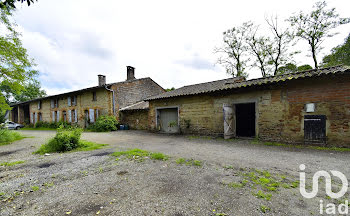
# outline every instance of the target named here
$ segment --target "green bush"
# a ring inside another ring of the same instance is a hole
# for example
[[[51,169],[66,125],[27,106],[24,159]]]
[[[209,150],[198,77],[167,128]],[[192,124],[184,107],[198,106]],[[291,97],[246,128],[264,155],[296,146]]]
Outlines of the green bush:
[[[62,126],[62,127],[67,129],[72,127],[72,124],[70,123],[61,121],[57,122],[50,122],[38,121],[34,126],[34,128],[47,128],[56,129]]]
[[[114,116],[100,116],[93,125],[90,125],[88,129],[93,130],[91,131],[102,132],[115,131],[117,130],[117,126],[118,122]]]
[[[8,144],[9,142],[13,142],[13,141],[22,139],[24,137],[21,134],[15,131],[13,131],[5,129],[0,129],[0,145],[4,144]]]
[[[52,152],[63,152],[70,151],[79,147],[80,139],[82,131],[82,129],[78,128],[71,128],[67,129],[62,126],[60,126],[57,130],[56,136],[54,138],[50,139],[48,143],[44,145],[42,145],[38,151],[36,153],[43,153]]]

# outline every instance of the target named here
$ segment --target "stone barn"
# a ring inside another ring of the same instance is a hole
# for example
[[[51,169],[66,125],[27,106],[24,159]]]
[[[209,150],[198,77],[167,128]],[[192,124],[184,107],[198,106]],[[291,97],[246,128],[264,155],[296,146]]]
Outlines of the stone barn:
[[[227,138],[236,137],[256,137],[263,140],[293,143],[301,143],[350,147],[350,68],[346,66],[337,66],[322,69],[305,71],[263,78],[248,80],[241,78],[233,78],[187,86],[146,99],[149,103],[148,123],[151,130],[169,133],[184,133],[223,136]]]

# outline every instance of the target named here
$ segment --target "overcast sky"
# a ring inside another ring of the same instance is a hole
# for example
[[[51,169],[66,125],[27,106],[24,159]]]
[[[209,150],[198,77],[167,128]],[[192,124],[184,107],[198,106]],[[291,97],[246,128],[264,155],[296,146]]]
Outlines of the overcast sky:
[[[293,13],[301,10],[310,11],[315,1],[309,0],[295,0],[291,1],[271,0],[242,1],[224,0],[209,1],[201,0],[154,1],[134,0],[123,1],[111,0],[98,1],[82,0],[40,0],[29,7],[25,4],[18,4],[18,9],[14,17],[23,35],[22,39],[25,47],[38,65],[42,85],[49,95],[97,85],[97,74],[103,74],[107,76],[107,83],[126,80],[126,66],[130,65],[136,67],[135,78],[150,77],[165,88],[176,87],[220,79],[229,78],[223,68],[215,64],[218,56],[213,53],[214,48],[220,46],[222,39],[222,32],[249,20],[263,25],[265,15],[277,14],[282,21]],[[331,48],[342,43],[350,31],[350,25],[338,27],[339,34],[324,42],[325,49],[320,53],[320,57],[329,52]],[[328,0],[329,7],[336,7],[338,13],[343,17],[349,16],[350,0]],[[304,42],[298,45],[304,52],[297,56],[298,64],[312,64],[312,58],[306,56],[308,47]],[[260,76],[259,71],[253,71],[248,78],[255,78]]]

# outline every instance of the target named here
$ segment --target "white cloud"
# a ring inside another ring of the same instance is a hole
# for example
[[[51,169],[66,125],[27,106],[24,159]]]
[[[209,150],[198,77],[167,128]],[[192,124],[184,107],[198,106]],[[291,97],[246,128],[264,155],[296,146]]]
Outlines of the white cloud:
[[[196,0],[190,1],[180,0],[171,2],[156,0],[143,1],[139,0],[121,1],[61,0],[63,1],[43,0],[34,3],[31,7],[21,4],[15,17],[23,33],[24,46],[28,49],[30,56],[34,57],[41,73],[40,79],[42,84],[49,93],[56,93],[97,85],[97,74],[107,74],[107,82],[121,81],[126,78],[126,65],[136,66],[136,77],[150,77],[164,87],[178,87],[195,83],[215,80],[229,77],[220,66],[214,65],[218,56],[213,53],[213,48],[220,45],[223,31],[248,20],[263,24],[265,16],[269,14],[278,14],[282,21],[293,12],[301,10],[309,10],[315,1],[279,1],[275,0],[257,1],[234,1],[226,0],[214,1]],[[349,32],[347,26],[339,28],[341,33],[332,39],[325,41],[323,53],[327,53],[333,47],[341,43]],[[332,7],[336,7],[341,16],[347,16],[350,3],[346,0],[335,0],[328,3]],[[297,57],[298,63],[305,63],[312,64],[311,58],[305,58],[305,52]],[[259,77],[259,72],[254,71],[250,78]],[[298,46],[304,51],[308,49],[304,43]]]

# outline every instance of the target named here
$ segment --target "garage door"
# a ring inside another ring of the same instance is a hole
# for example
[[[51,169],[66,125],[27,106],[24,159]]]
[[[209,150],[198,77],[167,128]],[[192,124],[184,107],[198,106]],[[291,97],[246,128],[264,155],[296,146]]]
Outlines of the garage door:
[[[177,133],[179,132],[178,121],[178,109],[176,108],[165,108],[163,109],[159,109],[158,112],[158,123],[162,132],[169,133]]]

